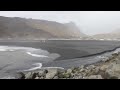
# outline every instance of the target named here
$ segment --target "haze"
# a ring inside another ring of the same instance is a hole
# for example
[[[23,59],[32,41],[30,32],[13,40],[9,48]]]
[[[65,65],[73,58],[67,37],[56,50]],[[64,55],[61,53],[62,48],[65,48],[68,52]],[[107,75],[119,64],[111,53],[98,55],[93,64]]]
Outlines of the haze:
[[[0,11],[0,16],[15,17],[34,18],[32,19],[42,19],[46,20],[55,21],[62,23],[66,23],[72,21],[76,23],[79,27],[81,31],[89,35],[97,34],[102,33],[107,33],[113,31],[117,29],[120,29],[120,11]]]

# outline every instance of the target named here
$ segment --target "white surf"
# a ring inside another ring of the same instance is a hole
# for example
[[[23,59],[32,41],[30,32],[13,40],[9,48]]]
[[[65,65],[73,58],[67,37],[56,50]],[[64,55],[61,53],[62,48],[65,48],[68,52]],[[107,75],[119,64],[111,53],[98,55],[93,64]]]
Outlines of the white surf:
[[[36,67],[31,68],[27,70],[22,70],[25,71],[31,71],[39,69],[41,69],[42,65],[42,63],[37,63],[32,65],[36,65]]]
[[[35,57],[40,57],[44,58],[45,57],[49,57],[44,55],[33,54],[30,52],[26,52],[27,54]]]

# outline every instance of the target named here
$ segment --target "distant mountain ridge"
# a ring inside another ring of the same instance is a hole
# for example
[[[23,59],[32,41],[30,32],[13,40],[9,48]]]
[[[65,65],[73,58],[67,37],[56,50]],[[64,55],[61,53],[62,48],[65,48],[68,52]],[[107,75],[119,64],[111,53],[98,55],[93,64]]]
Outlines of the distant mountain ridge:
[[[98,34],[91,36],[97,39],[120,39],[120,29],[118,29],[109,33],[99,34]]]
[[[80,31],[80,30],[76,25],[76,24],[72,22],[63,24],[61,23],[56,22],[52,21],[42,20],[32,19],[28,19],[16,17],[12,18],[13,17],[6,17],[0,16],[0,38],[7,38],[24,39],[36,39],[34,38],[40,39],[44,38],[45,39],[56,38],[60,39],[58,38],[69,38],[67,39],[76,38],[84,37],[88,36],[86,35]]]

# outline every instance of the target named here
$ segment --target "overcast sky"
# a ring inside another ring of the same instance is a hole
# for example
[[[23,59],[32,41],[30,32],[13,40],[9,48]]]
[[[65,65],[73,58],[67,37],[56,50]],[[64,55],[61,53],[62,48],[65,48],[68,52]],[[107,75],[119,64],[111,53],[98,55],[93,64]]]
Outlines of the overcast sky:
[[[80,28],[83,32],[90,35],[100,33],[105,33],[110,32],[112,31],[120,28],[120,11],[0,11],[0,16],[15,17],[23,17],[27,18],[42,19],[54,21],[57,21],[61,23],[64,23],[72,21],[76,23]]]

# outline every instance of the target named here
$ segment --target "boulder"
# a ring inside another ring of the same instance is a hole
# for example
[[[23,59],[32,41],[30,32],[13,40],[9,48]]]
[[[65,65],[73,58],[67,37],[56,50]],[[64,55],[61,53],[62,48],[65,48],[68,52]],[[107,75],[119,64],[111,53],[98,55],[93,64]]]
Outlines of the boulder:
[[[100,69],[99,67],[96,67],[94,73],[97,74],[99,74],[97,73],[101,70]]]
[[[17,73],[15,75],[16,80],[17,79],[25,79],[25,74],[21,72]]]
[[[39,79],[39,77],[35,77],[35,79]]]
[[[43,76],[38,79],[45,79],[45,77]]]
[[[64,73],[63,76],[65,78],[70,78],[71,76],[71,74],[69,73]]]
[[[32,78],[33,76],[32,72],[28,72],[25,76],[25,79],[34,79]]]
[[[72,73],[72,69],[68,69],[67,72],[68,73]]]
[[[120,64],[117,64],[113,63],[111,68],[108,68],[105,73],[107,74],[109,79],[114,78],[119,78],[120,76]]]
[[[82,76],[76,76],[74,77],[72,78],[74,79],[82,79]]]
[[[86,78],[87,79],[103,79],[101,75],[92,75]]]
[[[97,66],[93,65],[91,65],[86,68],[88,69],[93,69]]]
[[[41,70],[39,71],[38,72],[38,76],[41,77],[46,75],[47,72],[48,74],[48,71],[46,70]]]
[[[82,68],[81,67],[80,72],[84,72],[85,70],[86,69]]]
[[[100,70],[105,71],[108,67],[108,65],[102,65],[100,68]]]
[[[105,62],[109,60],[109,57],[104,57],[104,59],[103,57],[101,61]]]
[[[45,79],[53,79],[58,72],[57,69],[48,69],[48,73],[46,75]]]
[[[56,76],[52,79],[59,79],[58,76]]]
[[[116,60],[116,64],[120,64],[120,61],[118,57]]]

